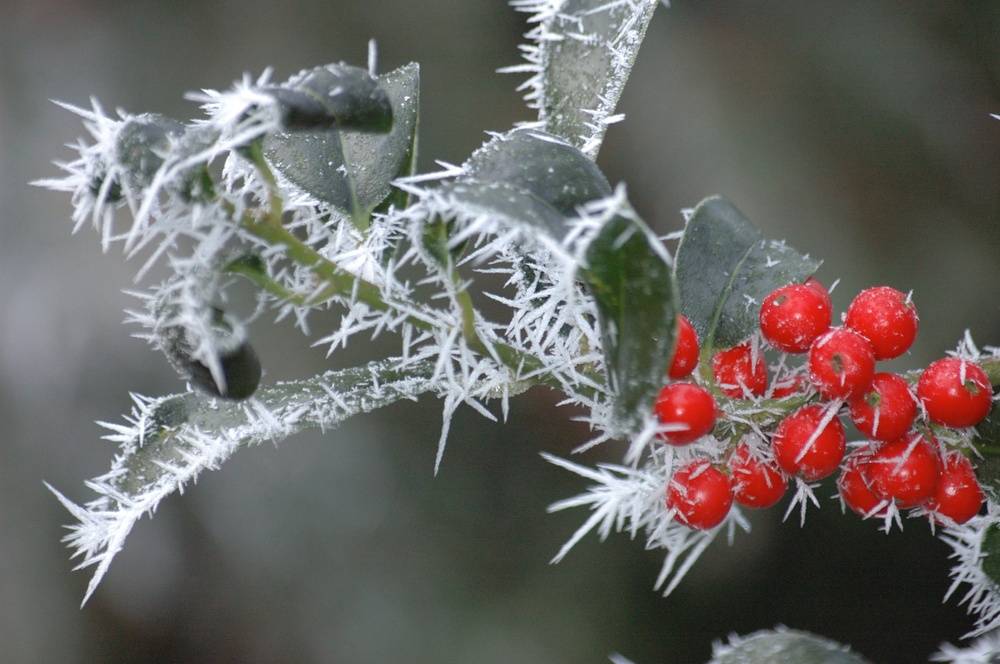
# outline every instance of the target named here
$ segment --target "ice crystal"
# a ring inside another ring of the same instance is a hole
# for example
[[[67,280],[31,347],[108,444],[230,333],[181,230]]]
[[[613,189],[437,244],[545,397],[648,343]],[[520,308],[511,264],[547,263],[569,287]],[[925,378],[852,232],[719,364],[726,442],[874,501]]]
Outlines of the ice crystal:
[[[526,63],[506,68],[501,72],[532,74],[520,87],[529,105],[539,111],[540,126],[550,133],[561,136],[593,158],[597,154],[608,126],[624,118],[614,112],[654,9],[662,0],[613,0],[606,2],[588,2],[576,0],[512,0],[510,4],[519,11],[530,13],[529,23],[535,25],[526,35],[531,43],[521,47]]]
[[[951,557],[955,562],[951,571],[952,583],[946,594],[945,599],[949,598],[963,585],[968,587],[960,602],[966,605],[969,613],[976,615],[976,627],[966,637],[979,636],[1000,628],[1000,589],[983,567],[984,559],[992,553],[985,549],[986,539],[991,530],[995,532],[1000,519],[994,504],[989,502],[989,514],[974,517],[966,523],[957,527],[943,530],[939,537],[954,549]]]
[[[976,639],[966,646],[961,647],[948,643],[942,644],[939,651],[930,657],[930,661],[939,662],[947,662],[953,664],[997,664],[1000,660],[1000,632],[994,631]]]

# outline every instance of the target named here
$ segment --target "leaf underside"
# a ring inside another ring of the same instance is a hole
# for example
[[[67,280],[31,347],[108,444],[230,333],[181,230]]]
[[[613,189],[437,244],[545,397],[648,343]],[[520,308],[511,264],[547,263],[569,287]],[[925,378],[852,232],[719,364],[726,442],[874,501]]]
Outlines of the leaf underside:
[[[748,339],[758,327],[761,302],[771,291],[785,284],[803,282],[817,270],[821,262],[801,254],[781,242],[764,239],[760,231],[733,205],[721,197],[711,197],[699,203],[688,221],[676,254],[675,273],[681,304],[681,313],[687,317],[698,334],[703,349],[721,349],[730,348]]]

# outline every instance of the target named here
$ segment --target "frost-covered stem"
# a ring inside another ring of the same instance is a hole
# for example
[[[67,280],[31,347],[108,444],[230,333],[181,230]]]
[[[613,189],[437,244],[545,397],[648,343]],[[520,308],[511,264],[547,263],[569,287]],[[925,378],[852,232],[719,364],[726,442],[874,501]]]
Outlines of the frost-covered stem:
[[[246,155],[254,165],[259,175],[266,184],[268,192],[268,213],[267,220],[271,225],[280,226],[283,209],[283,202],[276,179],[263,154],[261,141],[259,139],[251,142],[247,150]]]

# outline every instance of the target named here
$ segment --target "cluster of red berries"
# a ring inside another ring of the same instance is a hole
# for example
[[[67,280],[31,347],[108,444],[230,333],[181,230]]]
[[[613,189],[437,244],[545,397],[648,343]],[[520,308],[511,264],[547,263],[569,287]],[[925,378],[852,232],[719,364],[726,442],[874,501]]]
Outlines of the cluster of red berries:
[[[960,429],[977,425],[990,411],[993,390],[985,371],[974,362],[956,357],[938,359],[921,372],[914,385],[900,374],[876,372],[876,362],[901,356],[912,345],[918,329],[918,314],[909,296],[889,287],[871,288],[860,293],[849,306],[841,326],[832,327],[832,307],[828,291],[816,279],[775,289],[761,304],[759,329],[767,345],[784,354],[806,354],[801,370],[788,372],[778,383],[768,386],[768,365],[759,344],[748,342],[717,353],[711,358],[712,380],[708,388],[688,379],[699,364],[700,349],[696,331],[682,315],[679,319],[677,349],[655,407],[664,444],[685,446],[713,432],[720,411],[716,399],[797,399],[801,404],[777,422],[768,442],[753,433],[742,433],[720,463],[701,457],[676,468],[666,491],[666,504],[678,521],[694,529],[711,529],[723,521],[735,502],[751,509],[775,505],[786,491],[791,477],[811,483],[841,471],[837,484],[842,503],[863,517],[887,515],[892,506],[901,509],[918,508],[936,523],[962,524],[979,512],[984,498],[969,458],[936,438],[943,428]],[[848,454],[845,429],[840,417],[847,417],[868,441]]]

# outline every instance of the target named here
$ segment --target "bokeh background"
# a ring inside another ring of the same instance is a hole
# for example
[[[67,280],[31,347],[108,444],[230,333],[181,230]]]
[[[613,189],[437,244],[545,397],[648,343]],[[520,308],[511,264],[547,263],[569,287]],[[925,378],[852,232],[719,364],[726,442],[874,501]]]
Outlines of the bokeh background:
[[[890,535],[839,511],[826,485],[804,528],[781,522],[782,508],[753,516],[754,533],[714,545],[673,595],[665,599],[651,589],[662,558],[621,534],[602,544],[590,536],[558,566],[547,561],[585,517],[582,511],[546,515],[546,505],[583,490],[585,482],[543,462],[539,450],[565,454],[588,435],[550,392],[533,391],[514,400],[506,426],[460,410],[439,476],[431,475],[441,407],[431,399],[399,405],[332,430],[242,452],[137,526],[96,595],[80,610],[88,572],[75,572],[59,540],[70,517],[42,485],[45,479],[79,502],[91,497],[82,482],[105,471],[114,452],[95,420],[115,421],[130,407],[129,390],[155,395],[182,389],[171,370],[121,323],[134,268],[114,252],[104,256],[92,231],[71,235],[69,197],[28,186],[28,181],[57,174],[51,162],[71,156],[63,146],[83,134],[79,120],[48,100],[163,113],[187,120],[199,114],[185,91],[227,87],[243,73],[274,66],[278,81],[305,67],[333,61],[365,62],[367,39],[378,39],[383,72],[413,60],[422,64],[421,170],[432,170],[435,158],[459,164],[486,136],[532,117],[514,89],[524,78],[492,72],[516,62],[526,19],[499,0],[383,0],[368,2],[243,0],[3,0],[0,4],[0,662],[602,663],[615,650],[640,664],[705,662],[713,640],[785,623],[849,643],[875,662],[916,662],[973,625],[954,599],[944,604],[949,552],[919,520]],[[610,130],[599,161],[612,182],[626,181],[636,209],[662,233],[681,228],[681,210],[716,192],[731,198],[764,232],[825,260],[819,279],[832,283],[838,312],[864,287],[885,284],[913,292],[923,322],[916,346],[894,369],[917,368],[953,348],[967,327],[981,344],[1000,344],[1000,124],[988,114],[1000,112],[1000,2],[831,2],[678,0],[657,10],[620,107],[628,119]],[[253,333],[271,380],[299,377],[352,360],[350,353],[329,360],[289,326],[260,321]],[[586,457],[591,462],[618,454],[611,446]]]

